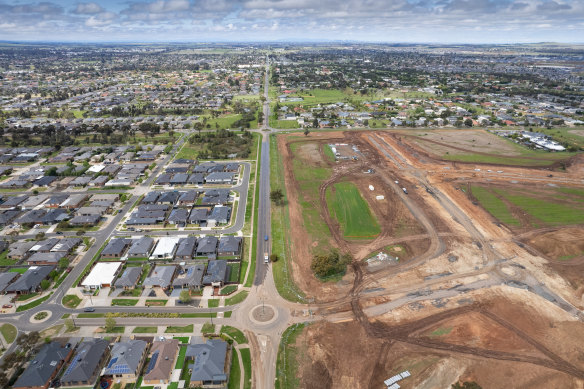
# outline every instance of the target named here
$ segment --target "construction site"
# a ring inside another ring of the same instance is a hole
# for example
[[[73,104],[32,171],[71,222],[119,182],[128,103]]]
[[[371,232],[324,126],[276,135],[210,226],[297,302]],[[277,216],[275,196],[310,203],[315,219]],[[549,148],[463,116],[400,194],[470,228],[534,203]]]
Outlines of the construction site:
[[[290,221],[288,256],[292,279],[320,320],[304,327],[294,342],[297,384],[304,388],[445,388],[457,382],[475,382],[484,388],[518,387],[531,388],[584,388],[584,272],[584,160],[583,155],[537,151],[524,152],[516,144],[483,130],[393,131],[318,132],[305,136],[282,134],[277,136],[278,153],[283,165],[288,217]],[[353,257],[344,275],[326,280],[317,278],[311,270],[312,255],[333,248]]]

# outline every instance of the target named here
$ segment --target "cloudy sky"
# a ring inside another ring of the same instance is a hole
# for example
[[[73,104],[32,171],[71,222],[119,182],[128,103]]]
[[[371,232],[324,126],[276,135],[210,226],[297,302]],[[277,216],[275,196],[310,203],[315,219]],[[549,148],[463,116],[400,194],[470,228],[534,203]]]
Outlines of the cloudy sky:
[[[38,2],[27,0],[0,0],[0,40],[39,41],[117,41],[121,42],[142,41],[148,42],[211,41],[256,41],[349,40],[379,42],[400,42],[489,43],[553,41],[575,43],[584,42],[584,0],[141,0],[134,1],[110,0],[83,2],[71,0],[51,0]]]

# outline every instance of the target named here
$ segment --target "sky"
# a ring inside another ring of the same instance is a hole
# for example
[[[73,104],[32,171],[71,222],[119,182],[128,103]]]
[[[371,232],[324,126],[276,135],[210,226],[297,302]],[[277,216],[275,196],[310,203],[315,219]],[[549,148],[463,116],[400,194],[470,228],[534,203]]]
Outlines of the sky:
[[[23,41],[104,42],[243,42],[280,41],[353,41],[403,43],[508,43],[553,42],[584,43],[584,0],[138,0],[134,1],[108,0],[85,2],[70,0],[51,0],[38,2],[27,0],[0,0],[0,40]]]

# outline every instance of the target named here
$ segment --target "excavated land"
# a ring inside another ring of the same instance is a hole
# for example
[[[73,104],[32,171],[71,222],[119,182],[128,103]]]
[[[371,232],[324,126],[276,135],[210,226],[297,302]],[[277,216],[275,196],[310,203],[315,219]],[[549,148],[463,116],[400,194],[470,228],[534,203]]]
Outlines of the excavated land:
[[[365,131],[355,132],[318,133],[307,138],[279,136],[278,140],[286,171],[286,186],[290,209],[294,279],[305,292],[316,297],[315,310],[323,320],[307,326],[297,340],[300,386],[304,388],[384,388],[383,380],[408,369],[413,375],[399,382],[401,388],[425,388],[448,387],[458,381],[475,381],[485,388],[517,387],[534,388],[565,387],[584,388],[584,290],[583,225],[556,225],[547,213],[535,217],[513,203],[521,193],[528,193],[535,202],[555,202],[563,206],[581,207],[578,197],[584,175],[584,160],[580,155],[544,168],[446,161],[411,140],[404,131]],[[345,239],[326,205],[326,187],[343,180],[356,184],[380,224],[382,233],[371,241],[351,241]],[[355,258],[343,280],[334,284],[323,284],[310,273],[310,257],[316,246],[305,244],[313,239],[303,224],[301,201],[308,201],[319,209],[319,215],[330,231],[326,244],[351,252]],[[295,180],[293,158],[301,158],[304,165],[330,168],[332,172],[307,199],[301,181]],[[518,221],[508,225],[495,218],[470,192],[473,186],[487,187]],[[396,243],[409,253],[407,260],[384,266],[369,266],[363,260],[372,253]],[[362,156],[356,160],[332,162],[322,148],[333,142],[356,145]],[[457,147],[468,153],[468,141],[457,132],[458,141],[425,139],[441,147]],[[501,152],[491,138],[484,140],[476,138],[473,143],[480,145],[489,157]],[[399,226],[391,217],[396,216],[415,222],[405,236],[398,236]],[[293,142],[305,142],[303,153],[299,156],[289,148]],[[378,189],[388,203],[376,203],[375,196]],[[375,191],[368,193],[367,185],[374,185]],[[569,188],[558,196],[558,187]],[[521,161],[522,155],[510,154]]]

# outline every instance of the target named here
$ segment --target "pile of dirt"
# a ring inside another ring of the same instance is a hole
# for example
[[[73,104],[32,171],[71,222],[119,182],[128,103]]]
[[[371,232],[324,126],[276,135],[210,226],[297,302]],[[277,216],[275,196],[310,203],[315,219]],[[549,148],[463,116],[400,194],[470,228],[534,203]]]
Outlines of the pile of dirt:
[[[555,260],[559,260],[575,259],[584,256],[584,228],[573,227],[575,228],[565,228],[553,230],[541,233],[536,233],[523,241],[527,243],[549,258]]]

